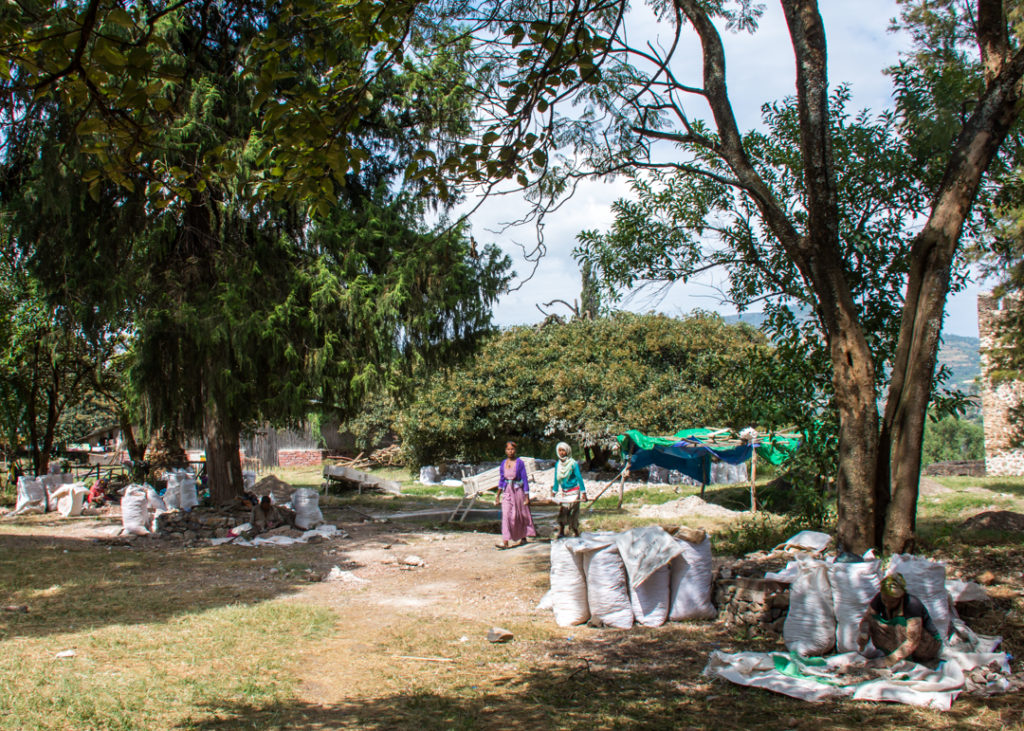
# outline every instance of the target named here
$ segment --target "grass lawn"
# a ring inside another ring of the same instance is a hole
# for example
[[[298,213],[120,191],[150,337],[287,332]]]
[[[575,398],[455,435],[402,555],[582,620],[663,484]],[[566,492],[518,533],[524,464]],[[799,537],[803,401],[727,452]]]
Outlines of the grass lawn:
[[[125,547],[87,537],[102,518],[63,521],[47,515],[0,522],[0,605],[28,605],[28,613],[0,611],[0,729],[489,729],[520,728],[667,729],[1024,729],[1024,701],[1017,695],[959,698],[949,713],[896,705],[846,701],[814,704],[705,679],[700,673],[711,650],[781,649],[775,641],[737,634],[719,622],[684,623],[622,631],[582,627],[561,628],[534,606],[547,587],[547,545],[542,542],[511,551],[495,551],[495,523],[449,524],[435,518],[381,522],[369,517],[430,507],[453,508],[460,494],[447,488],[415,486],[410,474],[391,470],[386,475],[403,483],[404,496],[334,491],[322,500],[325,517],[353,535],[349,540],[284,548],[196,547],[144,540]],[[1008,651],[1024,657],[1024,553],[1019,533],[960,531],[964,518],[985,508],[1024,511],[1024,480],[943,479],[931,481],[921,498],[919,553],[947,560],[950,573],[973,579],[989,570],[993,603],[967,620],[979,633],[1004,635]],[[765,513],[732,522],[686,521],[711,529],[717,556],[747,545],[770,547],[784,530],[782,519]],[[614,508],[612,497],[585,518],[585,529],[620,529],[647,522]],[[627,493],[625,507],[660,504],[699,492],[698,488],[653,486]],[[279,478],[299,486],[320,487],[319,469],[275,470]],[[711,486],[705,499],[731,507],[740,502],[743,488]],[[362,584],[311,582],[333,565],[362,577]],[[512,630],[515,641],[496,646],[483,639],[494,624]],[[426,567],[410,571],[396,559],[412,554],[423,557]]]

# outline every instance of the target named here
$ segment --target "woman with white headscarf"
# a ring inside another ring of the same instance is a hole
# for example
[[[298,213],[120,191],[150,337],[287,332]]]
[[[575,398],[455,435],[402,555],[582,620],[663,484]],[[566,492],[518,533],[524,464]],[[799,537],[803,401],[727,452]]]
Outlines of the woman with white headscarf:
[[[558,537],[564,537],[567,527],[572,530],[575,536],[579,536],[579,518],[580,502],[586,500],[586,488],[577,462],[572,458],[570,446],[564,442],[559,442],[556,448],[558,459],[555,469],[555,475],[552,490],[552,495],[560,504],[558,519],[559,530]]]

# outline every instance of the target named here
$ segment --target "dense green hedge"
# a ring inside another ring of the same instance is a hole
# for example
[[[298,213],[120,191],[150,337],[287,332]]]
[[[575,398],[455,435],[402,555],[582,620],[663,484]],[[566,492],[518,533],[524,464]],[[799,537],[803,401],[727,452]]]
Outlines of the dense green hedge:
[[[698,426],[747,426],[764,413],[765,401],[777,397],[765,383],[765,363],[773,354],[762,333],[745,325],[728,325],[717,315],[700,314],[684,319],[652,314],[617,313],[608,317],[509,329],[489,338],[470,362],[431,377],[399,418],[399,432],[411,460],[421,465],[447,460],[497,459],[507,438],[523,442],[521,452],[553,457],[553,444],[563,438],[578,447],[612,447],[616,435],[632,427],[651,433],[670,433],[679,428]]]

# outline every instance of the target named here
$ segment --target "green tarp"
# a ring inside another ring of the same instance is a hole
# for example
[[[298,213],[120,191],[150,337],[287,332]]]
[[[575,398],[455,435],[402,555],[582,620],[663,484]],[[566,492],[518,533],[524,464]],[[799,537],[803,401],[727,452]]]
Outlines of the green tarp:
[[[617,437],[623,457],[633,451],[651,449],[655,446],[670,446],[684,439],[697,439],[703,441],[710,435],[722,431],[706,428],[683,429],[670,436],[648,436],[637,430],[630,430]],[[800,445],[801,440],[793,437],[775,436],[761,438],[757,453],[759,457],[774,465],[781,465],[789,459]],[[635,449],[630,449],[627,439],[635,445]]]

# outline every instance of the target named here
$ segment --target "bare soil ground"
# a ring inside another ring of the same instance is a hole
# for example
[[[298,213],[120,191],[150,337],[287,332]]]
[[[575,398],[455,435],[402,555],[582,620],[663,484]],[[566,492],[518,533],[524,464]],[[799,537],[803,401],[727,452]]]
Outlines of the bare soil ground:
[[[419,524],[394,520],[369,520],[350,510],[327,507],[324,516],[351,537],[313,545],[248,548],[232,546],[184,548],[159,539],[138,539],[129,547],[92,540],[108,535],[118,516],[61,521],[42,516],[22,521],[14,531],[0,524],[0,544],[9,549],[70,546],[100,560],[114,552],[145,553],[154,583],[200,603],[227,595],[239,603],[267,601],[293,602],[329,608],[337,620],[328,634],[298,645],[289,653],[288,670],[298,681],[295,696],[284,702],[254,703],[227,697],[208,707],[189,709],[179,728],[391,729],[600,728],[766,729],[959,728],[1024,728],[1024,702],[1018,695],[984,698],[962,697],[947,714],[902,706],[848,702],[808,704],[769,693],[706,680],[700,673],[711,650],[782,649],[778,641],[732,634],[720,621],[675,624],[624,631],[555,625],[551,613],[535,608],[548,587],[548,539],[504,551],[495,549],[496,525]],[[935,550],[957,576],[985,581],[995,599],[968,619],[980,633],[1006,635],[1008,651],[1024,656],[1024,555],[1017,546],[996,547],[958,542]],[[488,629],[497,626],[511,631],[515,639],[502,645],[487,642]],[[363,581],[321,581],[333,566]],[[30,633],[31,624],[7,623],[3,639]],[[45,611],[45,595],[39,593],[31,612]]]

